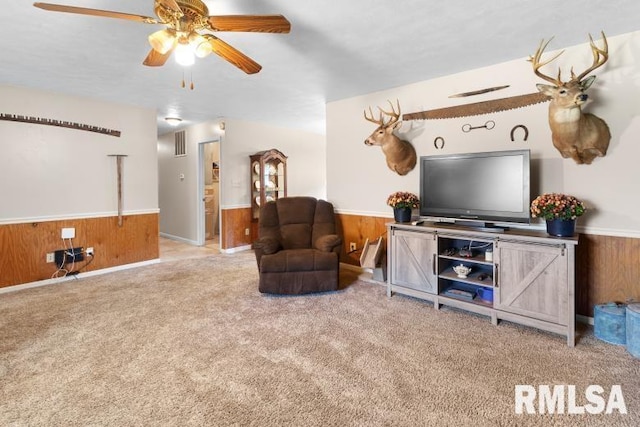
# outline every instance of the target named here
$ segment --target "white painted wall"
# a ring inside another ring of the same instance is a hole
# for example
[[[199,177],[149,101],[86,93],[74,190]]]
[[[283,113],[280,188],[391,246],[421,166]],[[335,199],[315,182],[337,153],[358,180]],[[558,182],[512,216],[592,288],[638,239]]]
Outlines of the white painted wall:
[[[201,200],[197,193],[197,147],[199,143],[220,140],[220,203],[222,209],[250,207],[250,187],[249,156],[259,151],[276,148],[288,156],[287,168],[288,174],[288,196],[307,195],[326,199],[326,146],[324,136],[312,133],[234,119],[218,119],[186,127],[187,156],[175,158],[173,154],[174,132],[160,136],[158,145],[159,159],[159,181],[160,229],[161,233],[193,243],[197,242],[197,207]],[[225,130],[221,131],[219,125],[221,121],[225,121]],[[179,179],[180,174],[186,175],[184,181]]]
[[[547,118],[548,103],[492,114],[451,119],[404,122],[398,134],[413,143],[419,156],[441,154],[529,148],[532,154],[532,197],[543,192],[562,192],[574,195],[587,203],[589,211],[578,223],[584,231],[602,234],[640,237],[640,200],[637,196],[640,180],[638,136],[640,132],[640,31],[609,38],[609,62],[593,73],[599,77],[588,91],[591,100],[584,109],[604,119],[611,129],[612,138],[607,156],[596,160],[590,165],[576,165],[572,159],[563,159],[552,144]],[[386,204],[387,196],[393,192],[403,190],[419,193],[419,166],[403,177],[389,170],[380,148],[365,146],[363,140],[375,129],[375,125],[363,119],[363,110],[369,106],[388,108],[387,100],[399,99],[403,114],[535,92],[535,84],[544,82],[534,75],[530,64],[524,57],[514,61],[330,103],[327,107],[327,193],[339,212],[391,217],[391,209]],[[554,75],[561,64],[564,76],[568,76],[572,64],[578,72],[586,68],[592,60],[588,43],[566,48],[565,53],[544,71]],[[511,87],[500,91],[466,98],[449,98],[451,94],[507,84]],[[517,133],[516,143],[510,140],[510,130],[519,123],[529,128],[529,141],[522,142],[522,133]],[[482,125],[488,120],[496,121],[494,130],[479,129],[464,134],[461,129],[463,124]],[[445,139],[445,148],[436,151],[433,140],[439,136]],[[531,46],[532,54],[538,46]],[[561,48],[551,45],[549,49]]]
[[[0,84],[0,112],[92,125],[121,131],[120,137],[73,129],[28,123],[0,121],[0,222],[4,223],[111,215],[117,214],[117,183],[116,160],[108,154],[125,154],[123,182],[124,214],[158,212],[157,182],[157,135],[156,114],[154,110],[102,102],[89,99]]]
[[[198,203],[202,203],[202,195],[198,194],[197,188],[198,180],[198,144],[206,142],[219,141],[221,148],[225,137],[219,127],[219,121],[212,121],[186,127],[186,156],[178,157],[174,156],[174,132],[167,133],[159,137],[158,142],[159,181],[160,233],[195,244],[197,240],[197,214]],[[225,169],[221,160],[221,170]]]

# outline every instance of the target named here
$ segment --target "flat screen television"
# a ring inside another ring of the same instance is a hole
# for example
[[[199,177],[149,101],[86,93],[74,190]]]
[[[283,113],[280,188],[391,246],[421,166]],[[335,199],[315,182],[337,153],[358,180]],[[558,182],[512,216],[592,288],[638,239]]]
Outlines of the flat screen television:
[[[420,157],[420,215],[422,219],[432,218],[439,221],[452,222],[465,221],[464,225],[468,225],[489,228],[495,227],[495,223],[506,223],[529,224],[530,220],[529,210],[530,202],[530,150],[509,150],[488,152],[426,156]]]

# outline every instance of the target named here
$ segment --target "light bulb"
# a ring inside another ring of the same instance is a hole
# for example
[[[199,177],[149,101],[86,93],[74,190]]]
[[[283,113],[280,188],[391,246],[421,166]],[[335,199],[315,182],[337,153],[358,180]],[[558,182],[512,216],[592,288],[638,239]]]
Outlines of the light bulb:
[[[175,59],[177,63],[183,66],[190,66],[194,64],[195,58],[192,47],[187,43],[179,41],[175,49]]]

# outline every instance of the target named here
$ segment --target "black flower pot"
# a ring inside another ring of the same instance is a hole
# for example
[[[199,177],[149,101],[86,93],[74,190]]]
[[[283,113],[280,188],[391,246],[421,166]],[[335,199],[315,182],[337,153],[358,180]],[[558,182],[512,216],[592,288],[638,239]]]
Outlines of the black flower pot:
[[[572,237],[575,233],[576,220],[553,219],[555,220],[547,220],[546,223],[547,233],[553,236],[560,237]]]
[[[394,217],[395,221],[401,223],[410,222],[411,220],[412,209],[410,208],[394,208]]]

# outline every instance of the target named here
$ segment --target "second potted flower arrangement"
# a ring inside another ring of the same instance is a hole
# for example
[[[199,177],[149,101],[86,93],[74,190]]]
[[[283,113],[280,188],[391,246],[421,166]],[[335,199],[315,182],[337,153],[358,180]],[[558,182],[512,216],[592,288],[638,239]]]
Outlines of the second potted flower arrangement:
[[[564,194],[554,193],[546,193],[537,197],[531,204],[530,210],[532,217],[539,217],[547,221],[547,233],[559,237],[570,237],[574,235],[576,218],[583,215],[587,209],[584,203],[573,196]]]

